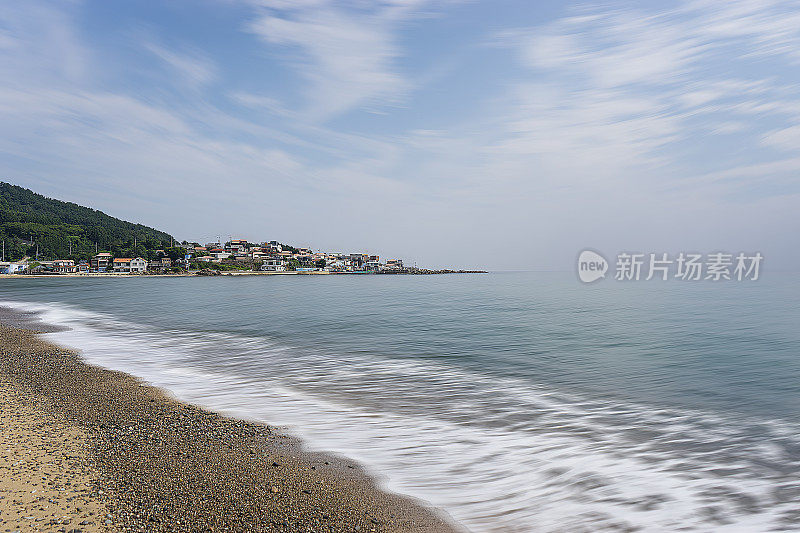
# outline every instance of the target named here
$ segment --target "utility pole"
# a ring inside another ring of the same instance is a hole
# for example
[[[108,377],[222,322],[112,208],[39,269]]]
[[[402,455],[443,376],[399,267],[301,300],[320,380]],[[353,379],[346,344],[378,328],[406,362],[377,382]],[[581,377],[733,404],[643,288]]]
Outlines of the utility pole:
[[[2,244],[2,261],[5,262],[5,248],[4,243],[5,245],[5,241],[3,239]]]

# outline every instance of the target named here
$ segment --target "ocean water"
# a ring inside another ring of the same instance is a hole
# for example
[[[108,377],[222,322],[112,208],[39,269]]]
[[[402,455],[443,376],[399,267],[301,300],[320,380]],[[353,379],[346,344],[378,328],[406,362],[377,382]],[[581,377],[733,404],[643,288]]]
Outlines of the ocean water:
[[[412,276],[282,276],[260,277],[0,280],[0,305],[41,311],[45,321],[72,329],[48,335],[56,342],[80,349],[89,362],[135,374],[183,399],[229,415],[287,426],[313,449],[331,451],[359,460],[387,489],[416,497],[442,509],[470,531],[800,531],[800,277],[776,274],[748,283],[612,282],[586,286],[567,273],[498,273],[484,275]]]

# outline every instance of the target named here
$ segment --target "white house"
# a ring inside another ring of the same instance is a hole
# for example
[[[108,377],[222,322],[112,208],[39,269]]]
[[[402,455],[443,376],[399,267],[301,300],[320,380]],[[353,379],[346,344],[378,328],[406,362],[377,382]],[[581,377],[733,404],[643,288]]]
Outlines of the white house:
[[[326,265],[326,270],[333,271],[345,271],[347,268],[346,261],[338,259],[333,259],[335,260],[328,261]]]
[[[285,271],[285,264],[283,259],[275,258],[269,258],[264,261],[260,269],[262,271],[281,272]]]
[[[147,271],[148,262],[142,258],[139,257],[132,260],[130,264],[130,272],[135,273],[143,273]]]
[[[117,258],[113,260],[113,268],[115,272],[130,273],[144,273],[147,269],[147,261],[142,258]]]
[[[221,251],[212,251],[208,253],[214,258],[214,262],[219,262],[232,256],[232,254],[227,252]]]
[[[0,265],[0,274],[12,274],[24,272],[27,268],[27,264],[23,263],[3,262]]]
[[[73,260],[57,260],[53,262],[53,271],[60,273],[74,273],[78,270]]]

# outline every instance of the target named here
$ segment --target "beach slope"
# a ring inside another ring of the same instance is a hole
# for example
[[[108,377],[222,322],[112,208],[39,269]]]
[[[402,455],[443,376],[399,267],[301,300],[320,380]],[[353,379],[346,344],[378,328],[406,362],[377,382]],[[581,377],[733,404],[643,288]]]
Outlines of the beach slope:
[[[2,444],[3,463],[0,508],[4,529],[36,530],[17,527],[21,520],[51,528],[59,520],[70,520],[64,530],[102,528],[125,531],[395,531],[443,532],[456,531],[442,515],[416,501],[380,490],[356,464],[344,459],[302,451],[301,443],[277,429],[231,419],[177,401],[130,376],[85,364],[77,354],[43,341],[32,330],[0,325],[0,375],[4,392],[0,402]],[[19,472],[19,441],[31,452],[25,459],[27,473]],[[38,502],[47,512],[35,516],[31,510]],[[26,491],[25,503],[8,506],[10,501],[19,502]],[[37,497],[32,491],[49,490]]]

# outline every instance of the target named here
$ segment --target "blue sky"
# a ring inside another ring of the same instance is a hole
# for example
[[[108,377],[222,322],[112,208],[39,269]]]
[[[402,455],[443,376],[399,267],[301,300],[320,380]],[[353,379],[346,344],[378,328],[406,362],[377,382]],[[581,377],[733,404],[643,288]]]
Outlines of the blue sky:
[[[762,251],[766,266],[794,269],[800,255],[792,246],[799,229],[800,117],[800,5],[794,2],[718,1],[598,3],[430,0],[356,1],[295,0],[205,0],[158,2],[61,1],[8,3],[0,12],[0,153],[2,179],[205,243],[218,235],[280,240],[327,250],[368,251],[430,265],[506,269],[570,269],[578,251],[587,246],[609,252]]]

